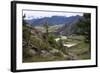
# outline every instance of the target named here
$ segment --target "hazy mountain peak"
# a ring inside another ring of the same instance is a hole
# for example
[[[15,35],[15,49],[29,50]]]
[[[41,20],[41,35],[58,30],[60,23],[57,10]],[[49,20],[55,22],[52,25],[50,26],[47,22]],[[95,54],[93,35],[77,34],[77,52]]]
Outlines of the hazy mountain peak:
[[[82,16],[76,15],[78,16],[72,16],[68,17],[64,16],[55,16],[57,15],[50,17],[45,17],[37,19],[27,20],[26,21],[27,23],[33,25],[33,26],[37,26],[42,24],[46,21],[47,21],[49,25],[57,25],[69,23],[74,21],[75,20],[80,18]]]

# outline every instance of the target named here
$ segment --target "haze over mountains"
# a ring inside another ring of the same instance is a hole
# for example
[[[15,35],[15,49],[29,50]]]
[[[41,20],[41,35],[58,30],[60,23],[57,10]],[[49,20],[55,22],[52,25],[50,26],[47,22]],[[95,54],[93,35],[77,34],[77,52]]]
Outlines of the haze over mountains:
[[[26,20],[27,23],[33,25],[34,26],[38,26],[45,23],[47,20],[48,25],[58,25],[65,24],[69,24],[74,21],[82,17],[78,15],[76,16],[67,17],[65,16],[57,16],[47,17],[41,18],[37,19],[39,18],[36,19]]]

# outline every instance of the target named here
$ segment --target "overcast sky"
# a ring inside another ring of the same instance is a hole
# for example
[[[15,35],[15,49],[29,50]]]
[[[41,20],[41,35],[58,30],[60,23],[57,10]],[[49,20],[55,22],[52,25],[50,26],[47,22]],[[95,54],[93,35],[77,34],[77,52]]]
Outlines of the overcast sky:
[[[25,13],[26,17],[27,18],[24,18],[29,20],[35,18],[33,19],[46,17],[57,16],[66,16],[67,17],[79,15],[79,16],[83,16],[83,13],[78,13],[66,12],[53,12],[41,11],[23,11],[23,16]]]

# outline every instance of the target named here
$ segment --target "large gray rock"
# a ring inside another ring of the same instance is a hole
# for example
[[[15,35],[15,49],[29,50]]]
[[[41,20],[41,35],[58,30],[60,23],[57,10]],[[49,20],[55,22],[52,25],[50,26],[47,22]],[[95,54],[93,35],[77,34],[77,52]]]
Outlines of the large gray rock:
[[[52,53],[58,53],[60,51],[56,49],[53,49],[49,52]]]
[[[33,55],[37,54],[37,52],[35,50],[31,49],[29,49],[29,53]]]

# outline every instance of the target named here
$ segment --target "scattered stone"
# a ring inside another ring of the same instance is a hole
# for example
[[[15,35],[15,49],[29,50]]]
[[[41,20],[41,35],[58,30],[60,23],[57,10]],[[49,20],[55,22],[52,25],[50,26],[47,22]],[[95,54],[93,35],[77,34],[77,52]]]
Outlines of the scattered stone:
[[[52,53],[58,53],[60,51],[56,49],[53,49],[49,52]]]
[[[31,49],[29,49],[30,54],[34,55],[38,53],[34,50],[32,49]]]

